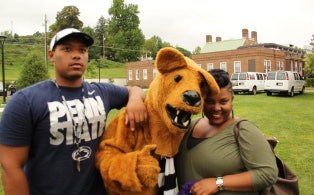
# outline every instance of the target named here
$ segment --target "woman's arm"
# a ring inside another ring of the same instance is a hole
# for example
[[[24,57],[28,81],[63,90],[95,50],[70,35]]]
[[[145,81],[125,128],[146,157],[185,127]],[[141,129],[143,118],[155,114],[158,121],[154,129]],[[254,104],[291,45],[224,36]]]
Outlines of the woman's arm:
[[[247,171],[237,174],[223,176],[223,190],[230,191],[251,191],[253,190],[252,181],[251,175],[249,171]],[[216,178],[207,178],[199,181],[194,184],[191,188],[191,193],[197,195],[209,195],[217,193],[219,191],[216,182]]]

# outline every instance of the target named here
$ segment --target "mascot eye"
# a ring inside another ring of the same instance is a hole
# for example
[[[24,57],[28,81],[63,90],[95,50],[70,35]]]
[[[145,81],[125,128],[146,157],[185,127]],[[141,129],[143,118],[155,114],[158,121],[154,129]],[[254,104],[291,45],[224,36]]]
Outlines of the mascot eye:
[[[182,78],[182,76],[181,75],[177,75],[174,77],[174,81],[178,83]]]

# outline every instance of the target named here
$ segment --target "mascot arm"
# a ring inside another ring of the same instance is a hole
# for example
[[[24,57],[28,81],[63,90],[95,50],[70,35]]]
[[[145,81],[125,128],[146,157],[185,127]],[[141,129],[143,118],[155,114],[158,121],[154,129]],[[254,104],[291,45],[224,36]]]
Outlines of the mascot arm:
[[[116,189],[122,189],[128,191],[141,192],[144,188],[149,187],[153,187],[157,185],[158,179],[158,175],[160,171],[159,165],[157,160],[153,157],[151,153],[156,147],[155,145],[146,145],[142,150],[124,153],[120,150],[105,143],[105,151],[98,151],[97,157],[97,161],[98,167],[104,180],[105,184],[110,191]]]
[[[108,190],[112,192],[121,189],[127,191],[140,192],[146,188],[150,188],[157,185],[158,179],[158,175],[160,171],[158,160],[152,156],[152,152],[156,149],[156,145],[153,144],[144,146],[141,150],[134,150],[134,137],[132,141],[130,134],[135,133],[128,129],[121,129],[116,121],[109,125],[106,131],[107,134],[116,134],[110,138],[104,136],[96,154],[96,166],[100,171],[105,184]],[[119,119],[119,121],[124,123],[124,119]],[[112,133],[113,128],[115,133]],[[120,130],[124,132],[119,132]]]

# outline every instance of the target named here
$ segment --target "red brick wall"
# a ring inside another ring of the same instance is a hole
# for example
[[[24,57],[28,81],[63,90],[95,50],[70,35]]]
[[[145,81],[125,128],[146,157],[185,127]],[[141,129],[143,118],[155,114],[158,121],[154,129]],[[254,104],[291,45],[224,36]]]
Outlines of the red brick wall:
[[[256,48],[249,48],[226,51],[220,52],[216,52],[199,54],[195,54],[191,57],[197,64],[201,64],[201,67],[206,70],[208,63],[213,63],[215,68],[220,68],[220,62],[227,62],[227,70],[230,75],[234,72],[234,61],[241,61],[241,71],[249,71],[249,60],[255,60],[255,64],[256,72],[264,72],[264,60],[271,60],[271,71],[278,70],[277,64],[279,60],[284,63],[284,70],[289,70],[298,71],[300,70],[295,70],[295,62],[297,62],[299,67],[300,61],[303,69],[305,65],[304,61],[301,57],[301,54],[287,51],[259,47]],[[126,73],[127,85],[132,86],[148,87],[153,79],[153,70],[155,67],[154,60],[144,61],[132,62],[126,63]],[[147,69],[147,80],[143,80],[143,69]],[[139,80],[136,80],[136,70],[139,70],[140,74],[139,76]],[[133,71],[132,72],[132,80],[129,80],[129,70]],[[291,69],[291,60],[293,63],[293,69]],[[304,75],[303,71],[300,75]]]
[[[149,87],[149,86],[152,81],[153,77],[153,70],[155,67],[155,61],[153,60],[148,60],[146,61],[142,61],[132,62],[126,63],[126,72],[127,86],[132,86]],[[143,70],[146,69],[147,69],[147,80],[144,80],[143,77]],[[136,70],[139,70],[139,80],[136,80]],[[132,72],[132,80],[129,80],[129,70],[133,71]]]
[[[213,63],[215,68],[220,68],[220,62],[227,62],[227,70],[230,74],[234,72],[234,61],[241,61],[241,71],[248,71],[248,61],[255,58],[256,72],[264,72],[264,60],[271,60],[271,70],[277,70],[277,62],[280,61],[284,63],[284,70],[290,70],[290,61],[295,61],[302,62],[304,68],[304,63],[301,58],[301,54],[292,53],[292,57],[289,59],[290,53],[284,51],[265,48],[247,48],[245,49],[241,49],[219,52],[208,53],[200,54],[196,54],[191,57],[197,64],[201,64],[202,69],[206,69],[208,63]]]

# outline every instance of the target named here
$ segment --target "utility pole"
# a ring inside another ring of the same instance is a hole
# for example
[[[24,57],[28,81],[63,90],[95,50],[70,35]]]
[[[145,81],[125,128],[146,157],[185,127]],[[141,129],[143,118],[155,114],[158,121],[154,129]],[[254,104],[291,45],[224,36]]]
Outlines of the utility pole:
[[[104,44],[105,40],[104,33],[102,35],[102,59],[105,59],[105,45]]]
[[[13,33],[13,21],[11,21],[11,39],[13,39],[14,38]]]
[[[7,92],[5,82],[5,75],[4,60],[4,45],[5,39],[8,37],[0,35],[0,40],[2,51],[2,79],[3,89],[2,93],[3,99],[3,104],[6,104],[6,100]]]
[[[47,18],[45,13],[45,62],[47,70],[48,68],[48,47],[47,49],[48,45],[47,41],[48,43],[47,38]]]

